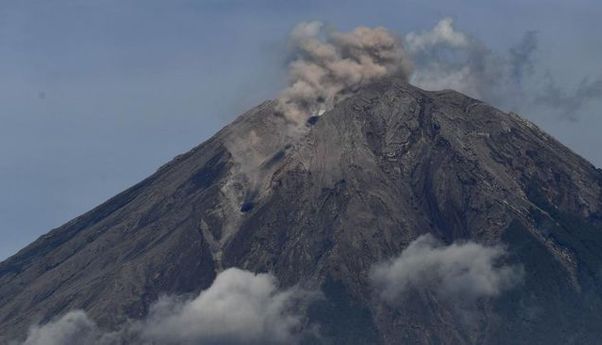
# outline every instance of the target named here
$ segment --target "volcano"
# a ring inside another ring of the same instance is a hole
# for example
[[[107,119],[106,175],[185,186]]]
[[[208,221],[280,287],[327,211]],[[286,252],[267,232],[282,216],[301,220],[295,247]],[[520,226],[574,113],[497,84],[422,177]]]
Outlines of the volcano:
[[[208,288],[219,273],[231,267],[274,274],[283,288],[302,284],[320,291],[322,298],[305,307],[303,327],[318,329],[320,336],[301,341],[312,344],[598,344],[602,330],[602,172],[525,119],[451,90],[433,92],[421,90],[397,78],[386,78],[366,85],[325,113],[311,118],[304,133],[292,138],[273,126],[284,121],[275,101],[267,101],[245,113],[201,145],[167,163],[148,178],[92,210],[45,235],[0,264],[0,343],[24,338],[33,323],[44,323],[72,310],[82,310],[103,328],[114,329],[124,322],[144,318],[161,295],[195,295]],[[371,275],[374,266],[399,255],[416,239],[427,233],[445,245],[464,242],[506,248],[506,262],[522,269],[521,281],[512,288],[494,296],[479,297],[462,308],[427,287],[415,286],[397,303],[387,303],[376,294]],[[246,140],[250,134],[259,139],[255,144]]]

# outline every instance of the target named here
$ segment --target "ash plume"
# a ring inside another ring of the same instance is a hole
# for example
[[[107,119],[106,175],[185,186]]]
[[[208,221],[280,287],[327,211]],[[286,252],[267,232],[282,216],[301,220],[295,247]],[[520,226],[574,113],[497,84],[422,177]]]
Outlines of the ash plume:
[[[368,82],[388,76],[399,75],[407,79],[416,86],[429,90],[452,89],[512,111],[537,113],[539,107],[547,113],[558,114],[562,119],[577,120],[584,107],[592,103],[602,101],[601,82],[602,78],[595,76],[584,78],[574,87],[560,86],[550,70],[538,59],[539,33],[535,31],[526,31],[520,39],[506,51],[497,51],[479,38],[457,29],[452,18],[446,17],[437,22],[430,30],[411,32],[399,37],[383,27],[372,28],[360,26],[349,32],[340,32],[325,28],[321,22],[304,22],[297,25],[289,36],[293,53],[289,68],[289,85],[279,96],[277,107],[293,124],[302,125],[311,116],[321,114]]]
[[[332,30],[324,30],[322,22],[313,21],[301,23],[295,27],[291,34],[294,57],[289,66],[289,85],[279,96],[277,109],[295,124],[302,125],[312,115],[318,115],[332,108],[335,103],[348,96],[367,82],[387,76],[396,74],[407,78],[411,70],[411,65],[402,46],[402,41],[389,31],[381,27],[371,28],[360,26],[349,32],[339,32]]]

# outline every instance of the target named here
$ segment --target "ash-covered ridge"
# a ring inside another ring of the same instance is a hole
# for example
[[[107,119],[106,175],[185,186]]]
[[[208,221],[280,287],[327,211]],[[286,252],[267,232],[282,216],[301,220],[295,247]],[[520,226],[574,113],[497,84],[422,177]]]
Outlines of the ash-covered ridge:
[[[366,85],[310,123],[311,129],[293,135],[282,129],[287,120],[270,100],[247,112],[200,146],[174,159],[150,177],[93,210],[48,233],[0,265],[0,342],[24,336],[31,323],[43,322],[71,310],[82,309],[100,325],[110,329],[129,319],[142,319],[160,295],[193,295],[209,287],[218,273],[232,266],[255,272],[272,272],[284,287],[299,284],[321,290],[325,299],[307,307],[304,327],[318,327],[322,336],[309,343],[338,344],[596,344],[602,333],[602,175],[599,170],[529,122],[453,91],[425,92],[397,78],[388,78]],[[428,233],[447,244],[465,241],[505,247],[509,262],[525,270],[520,285],[494,298],[480,298],[469,308],[459,307],[427,289],[413,289],[398,305],[380,301],[369,276],[373,266],[401,253],[415,238]]]

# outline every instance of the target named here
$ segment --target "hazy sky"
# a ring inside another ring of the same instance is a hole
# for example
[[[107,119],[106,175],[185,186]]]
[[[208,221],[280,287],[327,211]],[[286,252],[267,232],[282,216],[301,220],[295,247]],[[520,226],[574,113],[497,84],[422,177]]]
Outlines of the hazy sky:
[[[599,0],[555,1],[535,0],[346,1],[156,0],[0,0],[0,235],[0,260],[10,255],[45,232],[88,210],[150,174],[168,160],[200,143],[244,110],[267,98],[273,98],[285,82],[286,36],[299,21],[320,20],[340,30],[348,30],[359,25],[382,26],[400,34],[429,29],[444,17],[453,17],[457,28],[485,42],[490,50],[506,51],[528,31],[537,31],[539,46],[536,63],[549,71],[559,85],[576,90],[585,76],[593,80],[602,77],[602,21],[602,4]],[[571,120],[541,110],[523,114],[598,166],[602,166],[602,137],[597,134],[602,128],[602,101],[588,102]]]

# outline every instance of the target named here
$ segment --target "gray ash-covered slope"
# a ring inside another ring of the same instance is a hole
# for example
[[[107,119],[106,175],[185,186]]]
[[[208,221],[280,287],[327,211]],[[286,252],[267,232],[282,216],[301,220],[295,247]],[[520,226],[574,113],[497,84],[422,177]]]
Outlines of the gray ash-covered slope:
[[[283,120],[275,110],[275,102],[267,102],[246,113],[208,141],[158,170],[154,175],[84,215],[48,233],[0,265],[0,333],[4,340],[24,335],[30,324],[44,321],[73,309],[83,309],[103,327],[115,327],[127,318],[142,318],[160,294],[194,294],[208,287],[220,269],[238,267],[257,272],[272,272],[283,285],[308,284],[322,289],[326,299],[307,308],[307,324],[319,325],[325,343],[339,344],[596,344],[602,336],[602,172],[530,123],[453,91],[425,92],[394,78],[368,85],[319,118],[310,131],[291,143],[269,124]],[[428,232],[448,243],[465,240],[506,245],[512,261],[525,267],[523,283],[498,297],[479,300],[467,322],[454,307],[429,291],[415,291],[398,306],[383,303],[371,287],[368,271],[374,264],[399,254],[412,240]],[[252,131],[260,151],[276,153],[255,169],[247,169],[253,156],[231,144]]]

